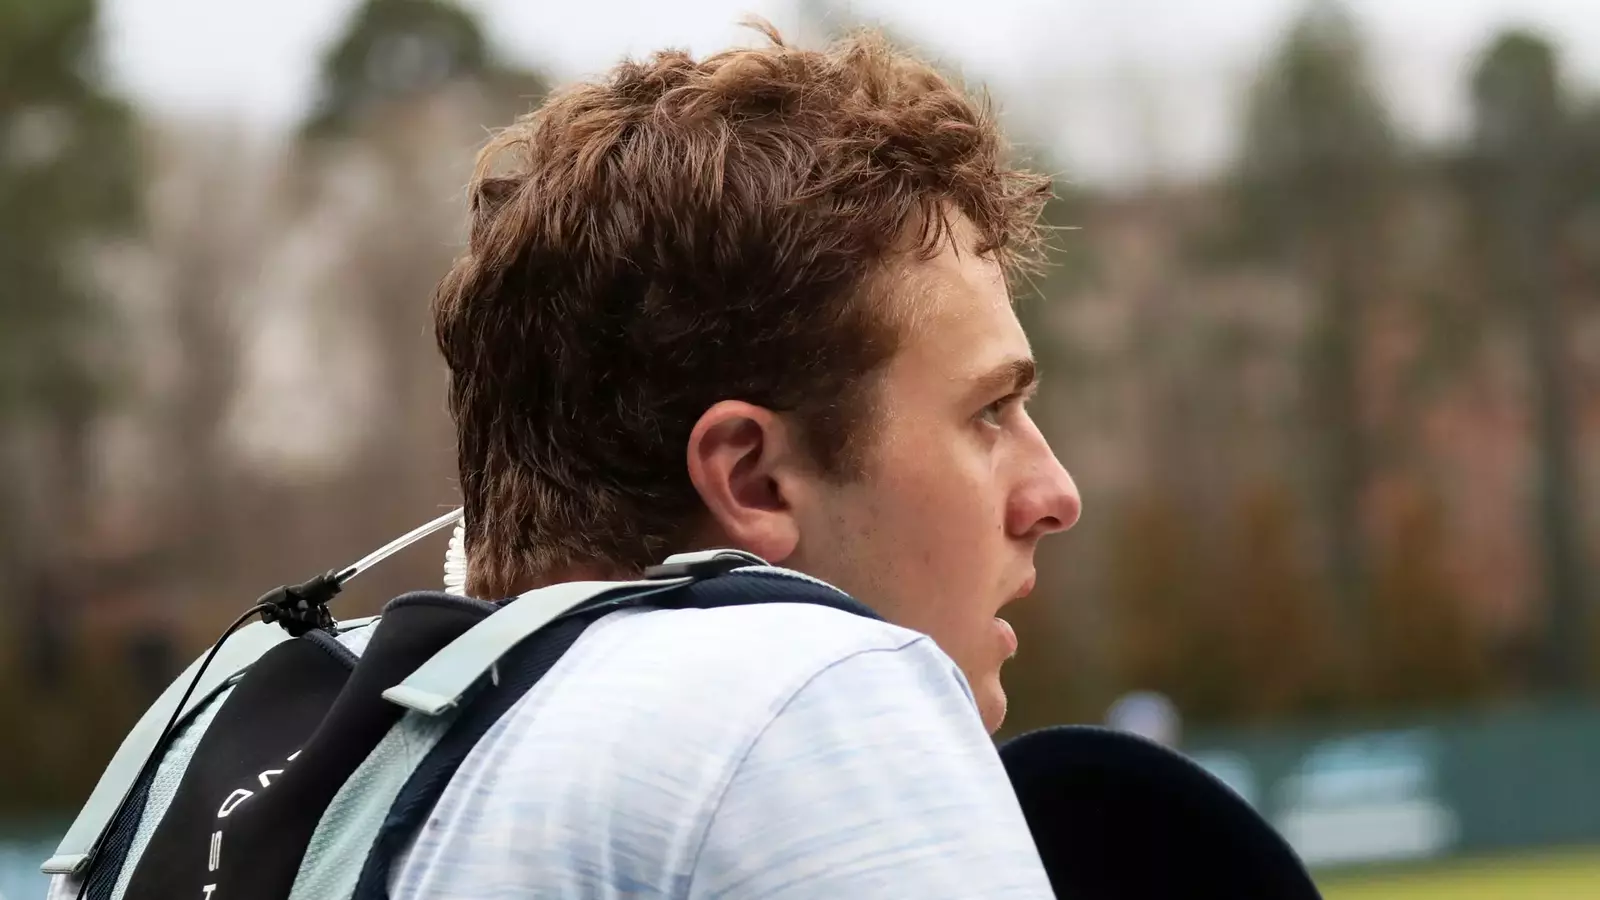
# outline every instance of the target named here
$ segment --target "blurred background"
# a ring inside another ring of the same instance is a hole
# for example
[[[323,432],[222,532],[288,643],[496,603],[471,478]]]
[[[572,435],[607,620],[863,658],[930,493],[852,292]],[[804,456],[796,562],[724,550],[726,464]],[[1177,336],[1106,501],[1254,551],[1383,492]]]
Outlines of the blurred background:
[[[1053,266],[1018,298],[1046,374],[1036,412],[1086,500],[1081,524],[1043,549],[1041,588],[1013,613],[1024,651],[1008,668],[1014,710],[1003,737],[1050,723],[1108,723],[1153,734],[1195,756],[1267,814],[1317,869],[1330,898],[1600,897],[1600,619],[1594,609],[1600,552],[1600,198],[1600,19],[1589,2],[1183,0],[629,0],[568,4],[483,0],[290,0],[249,6],[193,0],[0,0],[0,897],[40,896],[38,867],[141,709],[259,593],[345,563],[454,504],[453,440],[425,304],[461,239],[462,187],[487,130],[530,108],[548,87],[667,45],[705,53],[755,39],[736,22],[757,12],[803,43],[870,23],[992,94],[1021,152],[1057,178]],[[398,592],[439,583],[442,534],[364,576],[339,600],[339,615],[370,614]]]

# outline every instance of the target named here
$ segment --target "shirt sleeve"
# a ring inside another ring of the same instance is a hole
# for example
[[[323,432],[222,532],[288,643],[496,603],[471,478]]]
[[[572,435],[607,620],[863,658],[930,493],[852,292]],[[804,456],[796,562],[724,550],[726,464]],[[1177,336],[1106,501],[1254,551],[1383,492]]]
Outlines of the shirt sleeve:
[[[854,654],[824,669],[796,692],[755,741],[735,771],[707,827],[689,890],[691,900],[744,897],[785,898],[848,897],[859,900],[882,898],[1051,900],[1054,896],[995,747],[983,727],[964,680],[948,658],[925,637],[896,650],[870,650]]]

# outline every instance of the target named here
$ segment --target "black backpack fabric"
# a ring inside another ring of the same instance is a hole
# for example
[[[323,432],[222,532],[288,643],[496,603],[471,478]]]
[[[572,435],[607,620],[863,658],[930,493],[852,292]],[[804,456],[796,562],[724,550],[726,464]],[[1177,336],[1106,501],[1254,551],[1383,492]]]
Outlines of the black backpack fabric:
[[[249,670],[218,712],[191,759],[177,794],[141,857],[124,896],[130,900],[183,897],[285,898],[289,894],[308,841],[333,795],[405,710],[381,698],[381,694],[457,636],[495,611],[493,605],[435,592],[402,596],[388,604],[365,652],[359,658],[323,631],[314,631],[274,647]]]

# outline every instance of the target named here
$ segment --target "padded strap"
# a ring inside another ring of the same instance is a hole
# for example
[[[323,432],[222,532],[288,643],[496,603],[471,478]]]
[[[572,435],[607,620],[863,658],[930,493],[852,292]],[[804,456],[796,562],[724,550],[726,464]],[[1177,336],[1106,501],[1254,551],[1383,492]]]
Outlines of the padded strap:
[[[128,734],[51,858],[40,867],[45,874],[74,874],[80,871],[99,847],[114,815],[135,786],[135,780],[154,751],[163,730],[202,661],[203,656],[196,660],[167,688]],[[178,721],[179,725],[269,649],[289,638],[281,627],[258,622],[242,628],[225,642],[193,691]]]
[[[646,580],[626,582],[568,582],[527,592],[455,640],[397,685],[385,690],[384,698],[403,707],[434,717],[456,706],[469,688],[518,644],[558,618],[586,604],[636,599],[667,591],[736,566],[766,566],[763,559],[747,552],[727,549],[714,549],[675,554],[653,569]]]
[[[591,609],[544,630],[533,640],[514,646],[506,660],[504,680],[468,701],[448,730],[409,774],[379,828],[361,868],[351,900],[390,900],[388,887],[394,866],[477,741],[542,677],[600,614]]]
[[[455,707],[469,688],[515,646],[565,613],[590,602],[625,598],[632,599],[671,590],[693,581],[692,576],[672,579],[628,582],[567,582],[535,590],[516,599],[451,642],[398,684],[383,692],[384,699],[432,717]]]
[[[371,845],[351,900],[389,900],[388,886],[395,866],[468,755],[487,731],[555,665],[591,624],[617,608],[656,605],[672,608],[710,609],[773,602],[815,604],[878,620],[874,611],[828,584],[796,573],[763,565],[744,565],[718,577],[676,579],[662,590],[624,591],[606,601],[580,606],[525,641],[509,646],[497,681],[470,696],[461,706],[459,716],[408,777]],[[533,595],[529,595],[494,614],[486,623],[507,614]],[[677,559],[668,562],[701,563],[707,559]]]

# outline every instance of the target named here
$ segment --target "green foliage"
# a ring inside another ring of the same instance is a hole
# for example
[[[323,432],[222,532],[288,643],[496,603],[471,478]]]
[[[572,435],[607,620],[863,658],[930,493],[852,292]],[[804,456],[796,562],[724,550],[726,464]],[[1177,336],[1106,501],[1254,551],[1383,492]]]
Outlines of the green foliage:
[[[1573,205],[1575,214],[1593,220],[1600,215],[1600,100],[1590,98],[1580,101],[1573,101],[1568,116],[1568,147],[1566,176],[1567,184],[1562,196]],[[1600,256],[1595,247],[1596,242],[1592,240],[1588,251],[1591,257]]]
[[[1550,155],[1559,151],[1566,123],[1554,49],[1542,36],[1516,29],[1497,36],[1470,78],[1474,112],[1473,128],[1474,148],[1484,159],[1501,162],[1530,161],[1548,162]]]
[[[1112,589],[1125,632],[1153,631],[1127,646],[1128,678],[1169,691],[1192,716],[1209,721],[1263,720],[1338,710],[1459,703],[1481,698],[1491,689],[1485,637],[1474,628],[1466,601],[1447,564],[1449,537],[1436,504],[1418,499],[1385,507],[1383,496],[1430,497],[1423,471],[1406,468],[1421,440],[1418,424],[1443,388],[1419,389],[1442,365],[1456,385],[1484,340],[1466,275],[1411,282],[1418,248],[1406,228],[1436,226],[1464,209],[1451,192],[1460,182],[1455,160],[1409,158],[1370,73],[1358,27],[1338,3],[1312,0],[1266,60],[1247,98],[1242,147],[1219,207],[1228,210],[1200,233],[1188,262],[1209,270],[1265,269],[1278,273],[1307,292],[1298,347],[1279,347],[1297,355],[1302,383],[1286,426],[1300,450],[1280,473],[1258,472],[1220,492],[1222,522],[1186,525],[1182,507],[1123,519],[1132,546],[1167,548],[1154,555],[1132,551]],[[1229,361],[1250,351],[1245,344],[1229,343],[1210,361],[1204,396],[1219,395]],[[1540,135],[1538,93],[1513,84],[1482,89],[1484,93],[1529,99],[1531,121],[1515,126]],[[1524,71],[1540,71],[1524,46],[1513,55]],[[1420,348],[1395,360],[1391,346]],[[1229,427],[1211,411],[1212,428]]]
[[[103,331],[109,313],[83,273],[85,242],[128,228],[137,221],[138,164],[130,110],[101,86],[97,71],[96,4],[90,0],[62,0],[47,3],[7,0],[0,2],[0,236],[0,391],[0,419],[45,410],[86,409],[97,403],[105,361],[89,361],[89,343]]]
[[[1575,389],[1565,342],[1572,318],[1562,298],[1560,278],[1582,190],[1572,190],[1583,165],[1575,162],[1584,148],[1565,99],[1555,49],[1540,36],[1513,30],[1495,39],[1473,75],[1474,116],[1471,191],[1482,226],[1479,264],[1500,308],[1511,311],[1522,338],[1537,457],[1533,519],[1536,523],[1547,619],[1539,669],[1548,688],[1573,691],[1585,681],[1585,619],[1589,616],[1588,579],[1578,460],[1578,438],[1573,425]]]
[[[328,50],[322,61],[318,101],[303,128],[307,137],[325,137],[345,132],[378,110],[419,97],[453,80],[481,76],[490,66],[490,53],[480,26],[473,16],[448,0],[366,0],[356,13],[339,41]]]
[[[1507,311],[1528,300],[1527,291],[1543,289],[1527,282],[1534,268],[1548,267],[1528,254],[1548,257],[1573,196],[1564,183],[1577,164],[1578,133],[1563,96],[1555,49],[1545,40],[1528,32],[1510,31],[1492,41],[1472,75],[1472,136],[1462,173],[1466,195],[1475,214],[1477,255],[1492,290],[1503,298],[1499,308]]]
[[[542,75],[505,62],[496,56],[474,14],[450,0],[365,0],[348,24],[344,33],[323,55],[317,101],[302,127],[302,136],[312,140],[350,135],[382,111],[402,107],[452,83],[472,81],[486,89],[495,99],[508,101],[507,118],[525,112],[529,104],[546,93],[550,85]]]
[[[0,656],[0,718],[7,726],[0,729],[0,755],[10,771],[0,803],[0,812],[9,817],[29,813],[54,814],[82,803],[109,759],[146,705],[155,699],[131,685],[116,638],[105,634],[81,635],[73,642],[71,662],[61,682],[42,689],[15,657]],[[12,631],[0,631],[0,647],[18,646],[19,636]]]
[[[1188,720],[1207,723],[1265,721],[1348,705],[1354,697],[1347,663],[1328,624],[1326,606],[1299,544],[1304,525],[1290,492],[1264,481],[1230,496],[1233,506],[1216,512],[1212,522],[1200,522],[1171,500],[1172,492],[1154,489],[1128,504],[1116,525],[1109,590],[1114,598],[1115,679],[1121,689],[1156,689],[1172,697]]]
[[[1256,254],[1294,252],[1317,234],[1371,225],[1370,218],[1398,159],[1397,141],[1387,113],[1367,71],[1364,49],[1355,23],[1339,5],[1318,0],[1296,21],[1260,75],[1249,96],[1237,184],[1242,230],[1238,236],[1242,250]]]
[[[1484,698],[1491,687],[1486,643],[1472,623],[1468,605],[1447,571],[1447,543],[1443,514],[1438,501],[1413,490],[1400,497],[1390,516],[1390,532],[1381,543],[1374,589],[1374,602],[1366,639],[1372,648],[1363,675],[1365,707],[1414,711]]]
[[[1347,634],[1355,629],[1367,596],[1369,570],[1361,504],[1372,474],[1373,441],[1362,413],[1367,402],[1360,379],[1370,311],[1387,275],[1387,231],[1395,194],[1399,149],[1386,111],[1371,81],[1358,28],[1342,7],[1330,0],[1313,0],[1261,73],[1250,97],[1244,144],[1235,178],[1240,250],[1247,256],[1286,264],[1313,292],[1314,300],[1302,353],[1305,404],[1300,412],[1311,460],[1307,481],[1321,518],[1326,572],[1343,611],[1341,626]]]

